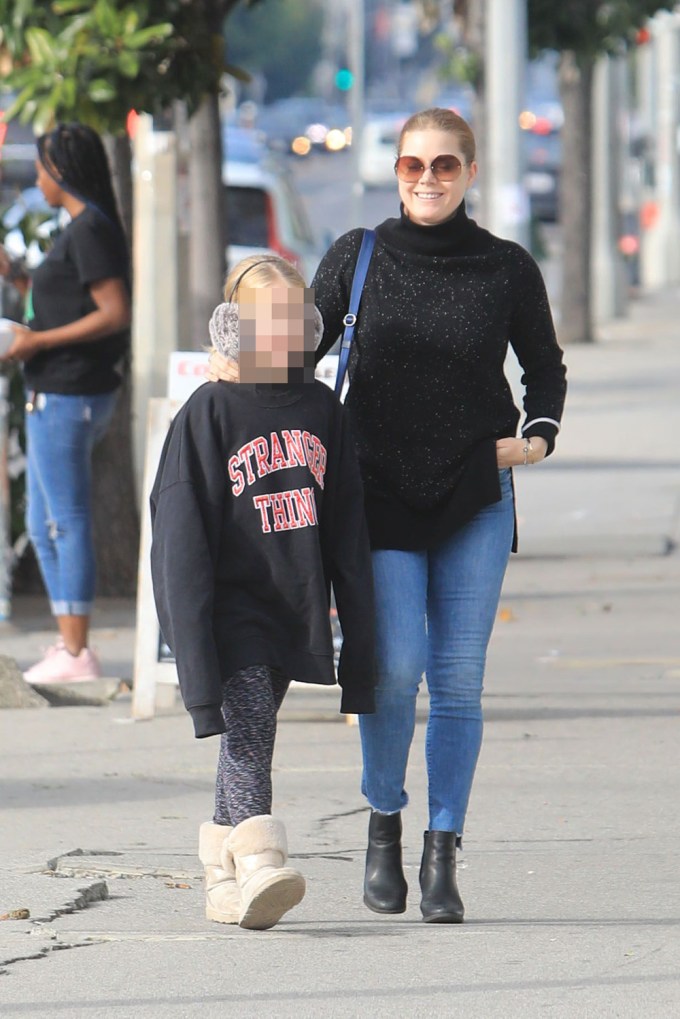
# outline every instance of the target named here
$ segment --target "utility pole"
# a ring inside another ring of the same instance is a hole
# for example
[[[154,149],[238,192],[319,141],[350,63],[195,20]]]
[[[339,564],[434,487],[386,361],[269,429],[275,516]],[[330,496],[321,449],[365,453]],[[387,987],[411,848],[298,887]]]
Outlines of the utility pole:
[[[177,147],[174,133],[154,131],[152,117],[143,113],[139,119],[134,141],[134,198],[136,211],[133,250],[134,274],[133,317],[133,391],[135,422],[135,466],[138,494],[142,491],[148,401],[152,397],[166,395],[169,354],[178,348],[178,317],[177,204]]]
[[[677,13],[659,12],[650,23],[654,48],[653,69],[656,112],[654,136],[655,156],[655,180],[653,210],[647,229],[642,238],[642,282],[645,287],[658,288],[680,282],[680,248],[678,244],[680,233],[680,169],[678,165],[678,135],[680,128],[680,98],[678,84],[680,72],[680,38]]]
[[[492,233],[529,247],[529,204],[524,182],[524,162],[519,121],[525,94],[525,71],[527,59],[527,0],[485,0],[486,16],[484,29],[486,134],[487,142],[485,154],[488,164],[482,170],[486,200],[484,206],[488,218],[485,224]],[[521,383],[522,372],[514,352],[509,348],[505,363],[505,373],[517,404],[521,405],[523,390]]]
[[[349,30],[348,51],[349,68],[353,77],[349,98],[352,132],[352,144],[351,148],[352,162],[351,223],[356,226],[363,222],[363,205],[364,189],[360,170],[364,115],[365,75],[364,49],[365,45],[365,0],[348,0],[348,26]]]
[[[482,168],[487,192],[488,227],[493,233],[529,246],[529,207],[524,181],[524,165],[519,118],[525,95],[525,71],[527,59],[527,0],[486,0],[485,62],[488,166]]]
[[[601,56],[597,62],[594,75],[593,104],[593,141],[592,164],[593,186],[593,229],[591,242],[593,315],[596,322],[603,323],[623,314],[625,306],[624,291],[624,270],[618,246],[620,231],[621,168],[623,164],[621,130],[623,107],[622,57]]]

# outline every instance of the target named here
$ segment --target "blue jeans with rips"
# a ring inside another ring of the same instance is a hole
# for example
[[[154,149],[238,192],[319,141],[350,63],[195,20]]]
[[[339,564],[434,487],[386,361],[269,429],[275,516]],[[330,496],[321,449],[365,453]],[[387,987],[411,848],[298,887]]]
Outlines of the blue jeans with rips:
[[[95,562],[91,518],[91,463],[93,446],[104,434],[114,411],[116,392],[97,395],[36,394],[33,411],[26,414],[27,462],[27,528],[36,553],[53,615],[89,615],[94,597],[95,581]]]
[[[435,549],[423,551],[376,550],[373,554],[377,625],[376,639],[378,680],[375,715],[360,715],[363,762],[362,790],[372,808],[384,813],[396,813],[409,803],[405,787],[406,768],[415,725],[417,696],[422,677],[426,674],[430,703],[426,737],[426,759],[428,779],[429,830],[452,831],[461,837],[482,738],[483,723],[481,701],[487,648],[493,627],[514,533],[514,500],[510,469],[500,471],[502,500],[483,508],[474,518]]]

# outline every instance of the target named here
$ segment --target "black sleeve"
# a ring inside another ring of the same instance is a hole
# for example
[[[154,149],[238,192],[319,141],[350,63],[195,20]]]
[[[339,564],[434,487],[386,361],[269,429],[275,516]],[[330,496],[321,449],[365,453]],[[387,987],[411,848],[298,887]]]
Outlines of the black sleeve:
[[[213,628],[215,566],[219,553],[224,494],[226,485],[218,444],[203,427],[195,428],[186,404],[175,421],[167,438],[151,497],[152,535],[151,564],[154,595],[161,630],[175,656],[181,692],[185,705],[192,716],[196,736],[200,738],[221,733],[225,728],[221,712],[221,675]]]
[[[338,679],[342,689],[341,711],[345,713],[373,713],[375,709],[374,692],[375,683],[374,610],[372,569],[368,532],[364,511],[363,488],[356,457],[354,441],[346,412],[338,405],[340,419],[336,433],[339,441],[335,444],[329,476],[331,483],[324,499],[326,557],[343,636],[338,672]]]
[[[348,310],[351,286],[355,267],[364,230],[358,229],[343,235],[335,242],[323,258],[315,274],[312,284],[315,294],[315,303],[321,313],[324,323],[324,334],[316,353],[317,362],[326,354],[343,332],[343,319]]]
[[[85,286],[104,279],[117,278],[127,280],[128,274],[127,258],[124,241],[118,230],[102,216],[83,213],[74,222],[70,237],[70,255],[75,265],[79,280]]]
[[[541,436],[548,442],[548,454],[553,451],[560,425],[566,392],[566,369],[563,363],[563,353],[558,344],[544,282],[538,265],[525,250],[517,246],[516,275],[513,284],[516,297],[510,325],[510,341],[523,370],[522,383],[525,387],[524,405],[525,419],[521,430],[523,436]]]

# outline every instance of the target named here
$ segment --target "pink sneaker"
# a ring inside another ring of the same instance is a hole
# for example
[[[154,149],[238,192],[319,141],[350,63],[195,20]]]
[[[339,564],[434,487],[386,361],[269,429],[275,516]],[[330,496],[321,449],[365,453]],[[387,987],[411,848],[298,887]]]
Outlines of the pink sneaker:
[[[23,674],[25,681],[33,685],[46,685],[58,683],[70,683],[91,681],[99,678],[101,674],[100,664],[96,656],[89,648],[85,648],[76,656],[70,654],[60,640],[57,644],[48,649],[43,659],[29,669]]]

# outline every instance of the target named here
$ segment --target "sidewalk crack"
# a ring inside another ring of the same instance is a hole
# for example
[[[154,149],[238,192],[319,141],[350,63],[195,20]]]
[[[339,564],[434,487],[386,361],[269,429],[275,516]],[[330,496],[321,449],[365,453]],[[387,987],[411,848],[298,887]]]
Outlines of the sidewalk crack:
[[[75,897],[56,909],[46,917],[31,918],[31,922],[37,927],[48,924],[62,916],[68,915],[85,909],[94,903],[107,900],[109,896],[109,891],[106,882],[99,880],[90,885],[77,890]]]
[[[84,942],[62,943],[49,944],[37,951],[29,954],[23,954],[5,959],[0,963],[0,976],[8,975],[9,967],[14,964],[26,961],[32,961],[44,959],[49,955],[54,952],[86,947],[96,944],[96,942],[93,941],[89,942]]]

